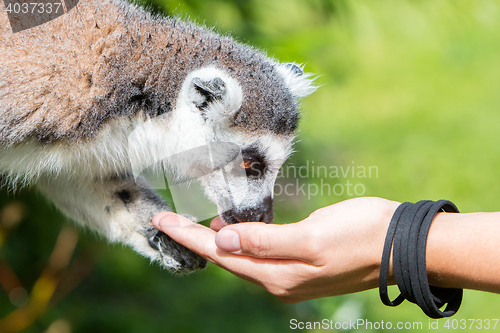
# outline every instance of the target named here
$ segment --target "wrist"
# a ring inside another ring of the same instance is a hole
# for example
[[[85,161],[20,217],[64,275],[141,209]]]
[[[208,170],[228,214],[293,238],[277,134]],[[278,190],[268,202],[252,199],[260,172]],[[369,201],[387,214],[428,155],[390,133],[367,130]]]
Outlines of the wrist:
[[[430,229],[428,239],[426,251],[426,262],[429,284],[440,287],[451,288],[459,288],[459,287],[454,280],[453,276],[447,267],[446,261],[450,260],[454,261],[452,253],[449,253],[450,241],[449,237],[453,237],[452,235],[453,231],[449,227],[454,228],[450,224],[456,216],[449,213],[438,213],[434,219]]]
[[[385,239],[387,235],[389,224],[397,208],[401,203],[393,201],[384,200],[384,204],[381,207],[380,214],[377,219],[376,230],[374,233],[373,241],[369,255],[371,265],[374,269],[373,276],[369,276],[373,279],[373,287],[378,287],[381,264],[381,260],[384,246]],[[395,283],[392,261],[392,254],[389,262],[388,279],[388,285],[394,285]]]
[[[471,243],[477,248],[477,243],[473,241],[474,233],[472,230],[467,231],[469,226],[473,225],[474,216],[481,215],[477,213],[464,214],[438,213],[434,219],[429,232],[426,253],[426,262],[429,284],[440,287],[449,288],[469,288],[467,277],[470,270],[475,271],[470,265],[474,263],[469,261],[470,255],[474,252],[475,248],[468,248]],[[479,256],[474,258],[475,261]]]

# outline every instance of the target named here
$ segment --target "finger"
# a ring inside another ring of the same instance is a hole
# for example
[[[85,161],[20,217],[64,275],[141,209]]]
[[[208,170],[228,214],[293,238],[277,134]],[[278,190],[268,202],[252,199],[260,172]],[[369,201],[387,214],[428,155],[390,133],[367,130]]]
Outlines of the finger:
[[[164,232],[174,240],[211,261],[216,264],[225,267],[224,263],[230,254],[219,249],[217,247],[215,243],[216,232],[213,230],[204,226],[193,222],[183,216],[170,212],[165,212],[159,214],[153,218],[153,225],[158,229]]]
[[[213,219],[210,224],[210,228],[215,231],[218,231],[223,228],[226,224],[221,217],[217,217]]]
[[[167,215],[172,214],[172,212],[169,212],[168,211],[159,213],[155,216],[154,215],[152,222],[155,227],[158,228],[158,223],[160,219]]]
[[[241,277],[257,284],[263,285],[258,281],[271,279],[266,275],[269,275],[281,269],[290,269],[290,266],[302,266],[308,264],[294,260],[260,259],[241,255],[235,255],[219,249],[215,244],[216,232],[202,225],[194,223],[182,216],[169,212],[158,214],[153,220],[155,227],[169,235],[172,239],[204,257],[213,263],[232,272]]]
[[[313,230],[307,230],[307,228],[299,223],[280,225],[273,225],[256,222],[251,222],[234,225],[226,226],[218,232],[215,238],[215,243],[220,249],[237,254],[247,255],[258,258],[289,259],[294,259],[306,262],[313,265],[323,265],[319,254],[324,253],[319,246],[321,239],[318,239],[318,234]]]

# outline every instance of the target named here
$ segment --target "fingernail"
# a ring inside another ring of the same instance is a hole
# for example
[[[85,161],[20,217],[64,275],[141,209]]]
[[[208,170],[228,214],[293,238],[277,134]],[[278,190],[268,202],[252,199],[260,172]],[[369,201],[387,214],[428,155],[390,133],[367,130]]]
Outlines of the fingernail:
[[[215,241],[217,246],[221,249],[226,251],[229,252],[236,252],[241,250],[240,240],[239,235],[238,233],[232,230],[221,230],[221,231],[217,233]]]
[[[165,216],[169,215],[171,213],[169,212],[161,212],[153,217],[152,221],[153,225],[155,228],[159,228],[159,221]]]
[[[180,225],[180,221],[179,216],[178,216],[174,214],[170,214],[163,216],[158,222],[159,229],[165,230],[163,229],[174,227],[179,227]]]

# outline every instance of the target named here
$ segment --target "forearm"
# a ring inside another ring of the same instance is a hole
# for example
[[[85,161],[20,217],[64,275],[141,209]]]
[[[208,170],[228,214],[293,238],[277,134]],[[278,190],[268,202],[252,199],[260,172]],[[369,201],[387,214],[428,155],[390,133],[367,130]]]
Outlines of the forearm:
[[[475,213],[465,214],[439,213],[434,220],[429,233],[427,248],[427,268],[429,283],[436,286],[471,289],[500,293],[500,213]]]

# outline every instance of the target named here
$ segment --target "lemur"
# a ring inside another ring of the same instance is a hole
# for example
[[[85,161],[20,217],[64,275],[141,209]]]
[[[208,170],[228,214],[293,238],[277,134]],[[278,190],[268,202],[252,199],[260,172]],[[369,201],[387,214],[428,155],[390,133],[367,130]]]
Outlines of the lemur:
[[[250,221],[272,222],[273,218],[273,188],[279,169],[291,152],[299,117],[299,100],[315,90],[311,75],[303,72],[303,67],[293,63],[280,63],[257,50],[206,28],[175,18],[159,16],[121,0],[82,0],[69,13],[42,25],[13,34],[10,28],[4,5],[0,3],[0,171],[9,184],[33,184],[67,216],[99,232],[112,242],[121,242],[173,272],[185,273],[205,267],[206,261],[152,227],[153,216],[170,208],[135,170],[143,169],[176,154],[212,144],[228,143],[239,150],[243,162],[231,165],[225,173],[205,172],[199,177],[207,197],[217,204],[219,214],[227,224]],[[196,170],[223,168],[227,166],[202,165],[208,160],[191,155],[169,163],[177,177],[189,176]],[[243,178],[231,171],[244,170]]]

